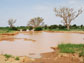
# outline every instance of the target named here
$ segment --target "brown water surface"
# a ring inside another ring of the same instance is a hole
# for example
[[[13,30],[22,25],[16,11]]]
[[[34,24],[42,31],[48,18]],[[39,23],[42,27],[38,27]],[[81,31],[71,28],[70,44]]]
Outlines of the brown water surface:
[[[35,57],[39,56],[37,57],[40,57],[40,53],[52,52],[53,50],[50,48],[57,45],[61,43],[73,43],[77,44],[84,43],[84,34],[70,33],[60,33],[46,32],[30,32],[28,33],[20,33],[12,37],[14,40],[12,41],[4,40],[0,41],[0,53],[3,54],[1,53],[5,54],[9,54],[17,56],[26,56]],[[36,54],[37,56],[35,56]]]

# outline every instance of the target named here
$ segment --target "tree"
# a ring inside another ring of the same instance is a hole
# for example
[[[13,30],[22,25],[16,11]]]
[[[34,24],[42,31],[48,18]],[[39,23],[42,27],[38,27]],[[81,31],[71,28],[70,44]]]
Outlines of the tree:
[[[37,27],[45,25],[44,24],[43,20],[45,20],[41,17],[35,17],[37,18],[33,18],[28,22],[28,26]]]
[[[80,25],[81,28],[83,28],[83,25]]]
[[[16,23],[16,19],[10,19],[9,18],[8,23],[12,29],[13,26],[14,28],[14,23]]]
[[[76,11],[75,12],[73,8],[69,8],[63,7],[64,8],[57,9],[55,8],[54,10],[56,14],[56,16],[57,16],[63,19],[62,22],[66,27],[67,25],[67,30],[71,29],[70,28],[70,25],[72,21],[76,18],[83,12],[82,9],[80,9]]]

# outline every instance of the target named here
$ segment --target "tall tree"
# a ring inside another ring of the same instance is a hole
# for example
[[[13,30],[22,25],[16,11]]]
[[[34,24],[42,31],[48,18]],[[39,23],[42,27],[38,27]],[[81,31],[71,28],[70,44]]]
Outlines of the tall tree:
[[[39,26],[43,26],[44,24],[43,20],[45,20],[41,17],[35,17],[37,18],[33,18],[28,22],[28,26],[38,27]]]
[[[16,23],[16,19],[10,19],[9,18],[8,23],[12,29],[13,26],[14,28],[14,23]]]
[[[56,16],[57,16],[63,19],[62,22],[63,24],[67,26],[67,30],[71,29],[70,28],[70,25],[72,21],[76,18],[83,12],[82,9],[80,9],[76,11],[75,12],[73,8],[69,8],[63,7],[64,8],[57,9],[55,8],[54,10],[56,14]]]

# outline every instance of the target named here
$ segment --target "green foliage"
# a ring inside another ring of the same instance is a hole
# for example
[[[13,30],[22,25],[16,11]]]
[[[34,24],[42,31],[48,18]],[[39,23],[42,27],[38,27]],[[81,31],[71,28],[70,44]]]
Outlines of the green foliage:
[[[42,31],[44,29],[41,27],[37,27],[33,30],[36,31]]]
[[[55,29],[60,29],[58,30],[63,29],[61,30],[66,29],[66,26],[62,25],[61,25],[53,25],[49,26],[49,29],[52,29],[50,30]]]
[[[67,30],[66,27],[66,26],[60,24],[58,25],[54,25],[46,26],[48,25],[44,26],[44,30],[56,31],[75,31],[73,30],[78,31],[84,31],[84,26],[83,25],[77,26],[76,24],[72,25],[70,25],[70,30]]]
[[[7,54],[3,55],[8,59],[9,58],[13,56],[8,54]]]
[[[82,28],[84,28],[84,26],[82,25],[79,26]]]
[[[75,53],[74,49],[68,48],[64,48],[66,49],[61,49],[60,52],[65,53]]]
[[[25,28],[21,30],[25,31],[28,29]]]
[[[84,44],[59,44],[58,47],[59,48],[61,53],[78,53],[84,51]],[[80,53],[81,55],[83,54],[81,53]]]
[[[84,58],[84,51],[82,51],[79,53],[79,57],[83,56]]]
[[[57,29],[58,27],[58,25],[53,25],[49,26],[49,29]]]
[[[11,30],[17,31],[18,30],[17,27],[12,27],[8,29]]]
[[[42,28],[47,29],[48,29],[48,26],[46,25]]]
[[[46,25],[43,27],[37,27],[35,28],[38,32],[39,29],[40,31],[43,30],[55,31],[84,31],[84,25],[77,26],[75,23],[74,25],[72,25],[70,26],[70,30],[67,30],[66,27],[67,26],[61,25],[52,25],[48,26]],[[10,27],[12,28],[8,27],[0,27],[0,34],[5,33],[10,33],[15,31],[19,31],[21,29],[24,31],[28,30],[26,29],[32,30],[34,28],[32,26],[19,26],[17,27]]]
[[[60,24],[58,27],[60,29],[66,29],[66,26]]]
[[[20,60],[19,57],[16,57],[15,60]]]
[[[34,27],[30,26],[27,28],[31,31],[33,28]]]
[[[75,24],[69,27],[72,29],[75,29],[79,27]]]
[[[21,26],[16,28],[19,30],[22,29],[24,31],[25,31],[29,28],[26,26]]]
[[[13,30],[8,27],[0,27],[0,34],[7,33],[12,33],[16,31],[14,30]]]

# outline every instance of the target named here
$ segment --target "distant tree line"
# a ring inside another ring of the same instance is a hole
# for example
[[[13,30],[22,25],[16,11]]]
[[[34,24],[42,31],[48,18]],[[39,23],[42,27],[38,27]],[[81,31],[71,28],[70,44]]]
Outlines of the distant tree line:
[[[56,25],[51,25],[39,26],[34,28],[31,26],[20,26],[9,28],[11,27],[0,27],[0,29],[5,31],[6,30],[11,31],[9,30],[19,31],[21,29],[24,31],[28,30],[27,29],[31,31],[33,28],[35,31],[48,30],[67,30],[66,27],[68,27],[60,24],[58,25],[54,24]],[[74,25],[70,25],[70,29],[73,30],[80,30],[84,31],[84,25],[80,25],[72,24]]]
[[[60,25],[51,25],[49,26],[45,25],[44,28],[47,29],[59,29],[57,30],[62,29],[68,30],[66,28],[67,26],[59,24]],[[70,29],[84,29],[84,25],[79,25],[79,26],[75,24],[71,25],[70,24]]]

